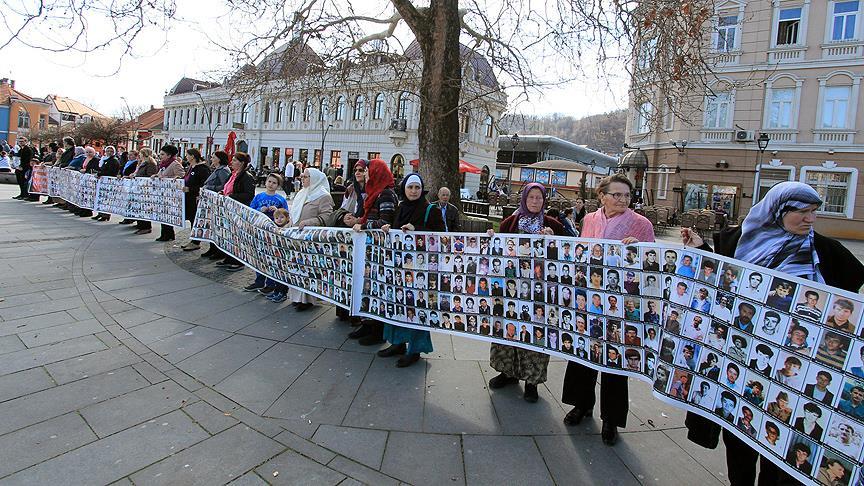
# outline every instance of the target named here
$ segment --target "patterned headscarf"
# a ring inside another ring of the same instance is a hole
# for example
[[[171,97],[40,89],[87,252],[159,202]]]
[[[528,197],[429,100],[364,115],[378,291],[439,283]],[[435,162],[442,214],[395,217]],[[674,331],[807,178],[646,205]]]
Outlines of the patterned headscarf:
[[[786,231],[783,225],[783,216],[789,212],[802,209],[814,204],[821,205],[823,201],[817,192],[810,186],[799,182],[789,181],[780,183],[771,188],[760,202],[753,206],[742,224],[742,234],[735,252],[735,258],[803,278],[819,282],[824,282],[818,268],[819,261],[813,244],[814,234],[813,229],[807,235],[797,235]]]
[[[546,204],[546,189],[541,183],[529,183],[523,187],[520,201],[520,205],[515,214],[516,214],[519,229],[521,233],[539,234],[544,226],[544,212]],[[527,198],[530,191],[535,188],[539,188],[544,199],[543,205],[539,213],[535,213],[530,212],[527,207]]]

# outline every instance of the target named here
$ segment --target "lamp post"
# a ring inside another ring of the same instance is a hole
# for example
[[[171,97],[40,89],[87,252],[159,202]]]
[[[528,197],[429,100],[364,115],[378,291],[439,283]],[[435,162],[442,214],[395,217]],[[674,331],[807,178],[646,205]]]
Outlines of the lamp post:
[[[120,99],[124,101],[124,104],[130,117],[130,124],[133,122],[135,117],[133,116],[132,111],[125,96],[120,97]],[[134,141],[131,139],[127,139],[128,144],[131,145]],[[134,131],[137,135],[137,127],[136,126]],[[127,151],[131,149],[131,147],[127,147]],[[128,131],[127,134],[128,136]]]
[[[755,187],[754,188],[751,206],[756,204],[759,200],[760,187],[761,165],[762,167],[764,153],[770,141],[770,138],[767,133],[761,133],[757,140],[759,153],[758,163],[756,171]]]
[[[508,196],[512,190],[512,172],[513,166],[515,162],[515,148],[520,144],[520,139],[518,133],[514,133],[510,138],[512,148],[511,155],[511,163],[508,170]]]
[[[583,201],[586,199],[586,187],[587,171],[583,171],[580,183],[580,196]],[[597,160],[593,159],[586,164],[591,170],[592,175],[596,166],[596,161]]]
[[[322,118],[322,138],[320,154],[321,154],[320,167],[323,169],[325,141],[330,128],[334,126],[331,124],[327,124],[325,128],[325,122]]]
[[[207,117],[208,127],[208,135],[206,141],[206,159],[209,163],[210,154],[212,145],[213,144],[215,131],[221,126],[221,123],[217,123],[214,127],[212,121],[212,114],[207,108],[207,106],[202,95],[196,91],[195,94],[199,97],[200,101],[200,105],[202,110]]]

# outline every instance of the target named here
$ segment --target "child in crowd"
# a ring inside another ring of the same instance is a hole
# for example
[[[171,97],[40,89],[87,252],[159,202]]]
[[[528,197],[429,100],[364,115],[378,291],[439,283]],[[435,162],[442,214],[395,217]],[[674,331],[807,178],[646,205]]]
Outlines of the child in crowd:
[[[263,213],[273,220],[275,212],[279,209],[287,210],[288,206],[285,198],[275,192],[282,186],[282,176],[276,173],[272,173],[267,177],[265,185],[265,192],[257,194],[250,203],[250,207]],[[245,287],[244,291],[250,292],[257,291],[267,296],[275,291],[276,285],[272,280],[266,278],[263,274],[257,273],[255,281],[251,284]]]
[[[287,299],[287,293],[288,289],[286,285],[276,282],[269,281],[274,284],[274,291],[267,296],[268,300],[277,303],[281,303]],[[277,208],[273,214],[274,223],[280,228],[285,228],[291,225],[290,214],[288,210],[283,208]]]

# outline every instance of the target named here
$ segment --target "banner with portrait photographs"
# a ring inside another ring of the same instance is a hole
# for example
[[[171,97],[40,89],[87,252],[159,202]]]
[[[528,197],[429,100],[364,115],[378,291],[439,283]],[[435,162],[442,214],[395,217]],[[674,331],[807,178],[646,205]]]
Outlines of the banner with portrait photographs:
[[[461,335],[530,349],[581,363],[601,371],[638,377],[653,383],[658,398],[707,417],[731,431],[801,480],[845,485],[860,477],[864,434],[864,348],[862,316],[864,297],[698,250],[654,243],[626,245],[616,242],[551,236],[417,233],[371,231],[362,236],[362,285],[355,285],[356,314],[407,327]]]
[[[32,194],[49,195],[49,175],[48,166],[40,165],[32,165],[29,192]]]
[[[48,171],[49,177],[49,195],[53,197],[58,197],[76,206],[87,209],[93,209],[96,197],[98,177],[93,174],[85,174],[78,171],[62,169],[55,167],[50,167]]]
[[[207,190],[202,190],[191,235],[193,239],[208,241],[257,271],[274,280],[300,291],[349,309],[351,301],[354,249],[351,230],[331,228],[280,229],[264,214],[232,199]]]

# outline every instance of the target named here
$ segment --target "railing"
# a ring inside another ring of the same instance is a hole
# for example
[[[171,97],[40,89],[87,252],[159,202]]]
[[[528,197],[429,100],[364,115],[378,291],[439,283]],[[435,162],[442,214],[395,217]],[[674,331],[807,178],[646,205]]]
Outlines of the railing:
[[[815,143],[837,144],[852,144],[854,140],[855,131],[844,129],[813,129]]]
[[[741,55],[741,51],[735,51],[731,52],[718,52],[713,54],[714,57],[712,59],[713,63],[718,66],[726,66],[735,65],[739,64]]]
[[[858,57],[864,56],[864,43],[860,42],[852,42],[844,41],[821,45],[822,53],[822,58],[835,58]]]
[[[797,138],[798,130],[784,129],[763,129],[760,133],[766,133],[769,137],[772,142],[782,142],[795,143]]]
[[[768,51],[768,62],[771,63],[796,62],[804,59],[804,54],[807,48],[805,47],[795,46],[797,47],[778,47]]]
[[[488,203],[475,201],[462,200],[462,207],[463,211],[466,215],[480,217],[489,217],[490,206]]]
[[[734,131],[729,129],[703,129],[701,132],[701,137],[702,141],[707,142],[728,142],[732,141]]]

